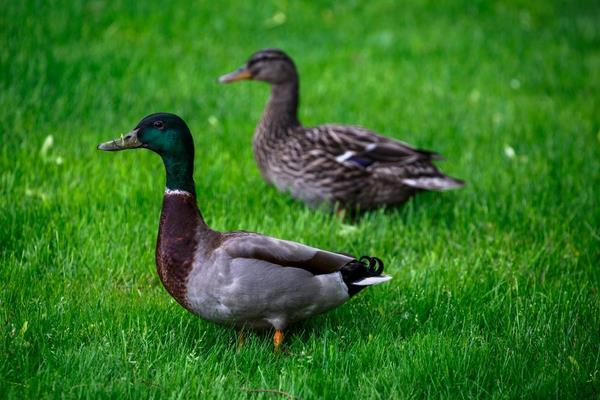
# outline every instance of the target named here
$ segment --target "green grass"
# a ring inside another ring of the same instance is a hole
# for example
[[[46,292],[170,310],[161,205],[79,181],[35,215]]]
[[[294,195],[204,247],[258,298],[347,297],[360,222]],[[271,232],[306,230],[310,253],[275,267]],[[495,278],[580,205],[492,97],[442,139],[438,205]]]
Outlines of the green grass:
[[[273,398],[277,395],[255,390],[276,389],[299,398],[594,398],[600,394],[600,4],[596,1],[452,1],[379,2],[329,1],[317,5],[295,2],[127,2],[5,2],[0,17],[0,350],[0,398],[48,397]],[[196,178],[202,211],[213,228],[252,230],[329,249],[381,256],[395,280],[365,292],[340,308],[294,327],[287,337],[288,354],[275,358],[269,334],[251,334],[241,352],[236,351],[234,331],[199,320],[179,307],[161,287],[152,258],[165,176],[159,158],[146,151],[106,154],[95,151],[96,144],[130,130],[144,115],[158,111],[176,112],[187,120],[196,139]],[[254,82],[220,87],[214,79],[242,64],[253,51],[263,47],[283,47],[297,60],[302,80],[302,121],[307,125],[329,122],[356,123],[446,155],[443,171],[469,182],[463,191],[423,194],[402,208],[368,213],[350,229],[336,218],[310,210],[262,183],[251,155],[251,135],[268,95],[268,87]],[[49,134],[54,143],[40,151]]]

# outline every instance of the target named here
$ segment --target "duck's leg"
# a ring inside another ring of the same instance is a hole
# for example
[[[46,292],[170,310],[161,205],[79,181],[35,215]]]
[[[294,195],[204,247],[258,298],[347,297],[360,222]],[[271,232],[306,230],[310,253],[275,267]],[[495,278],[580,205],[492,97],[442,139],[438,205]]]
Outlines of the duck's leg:
[[[238,351],[242,348],[245,342],[245,336],[243,328],[239,328],[237,331],[237,347]]]
[[[279,353],[281,349],[280,348],[282,344],[284,339],[284,335],[283,331],[279,330],[276,329],[273,339],[274,347],[274,351],[275,353]]]
[[[337,208],[335,212],[335,214],[338,219],[339,220],[343,222],[345,220],[346,216],[346,209],[342,208]]]

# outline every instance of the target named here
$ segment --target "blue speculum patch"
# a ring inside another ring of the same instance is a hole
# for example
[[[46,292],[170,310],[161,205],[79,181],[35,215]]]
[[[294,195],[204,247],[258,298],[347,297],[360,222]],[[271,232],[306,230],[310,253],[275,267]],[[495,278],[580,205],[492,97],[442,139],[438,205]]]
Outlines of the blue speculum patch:
[[[353,157],[348,158],[348,161],[354,162],[354,163],[364,167],[366,167],[372,164],[373,164],[373,160],[363,159],[356,157],[353,156]]]

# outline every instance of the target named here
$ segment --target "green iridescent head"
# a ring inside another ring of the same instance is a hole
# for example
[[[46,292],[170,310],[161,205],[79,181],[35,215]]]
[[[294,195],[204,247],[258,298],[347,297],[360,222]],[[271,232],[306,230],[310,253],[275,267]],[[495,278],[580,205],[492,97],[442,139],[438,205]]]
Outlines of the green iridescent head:
[[[193,138],[187,125],[178,115],[167,113],[154,113],[141,120],[133,130],[113,140],[97,145],[97,149],[105,151],[116,151],[141,148],[148,149],[160,155],[167,171],[167,189],[184,190],[194,194],[193,172],[194,152]]]
[[[194,149],[192,136],[185,122],[178,115],[167,113],[156,113],[148,116],[141,120],[135,128],[130,132],[116,139],[98,145],[98,150],[111,151],[117,151],[135,148],[145,148],[153,151],[162,156],[167,155],[185,155],[191,151],[192,159]]]

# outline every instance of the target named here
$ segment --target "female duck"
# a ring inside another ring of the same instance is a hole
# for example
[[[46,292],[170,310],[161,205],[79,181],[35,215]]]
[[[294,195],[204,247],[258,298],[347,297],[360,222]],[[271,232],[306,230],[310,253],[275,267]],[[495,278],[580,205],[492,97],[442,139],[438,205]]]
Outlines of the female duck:
[[[288,55],[277,49],[266,49],[253,54],[243,67],[219,78],[219,82],[226,83],[247,79],[263,81],[271,84],[271,95],[254,135],[253,148],[256,161],[263,177],[267,182],[312,206],[324,204],[354,211],[402,203],[421,190],[444,190],[458,188],[464,185],[462,181],[446,176],[433,165],[432,161],[441,157],[436,153],[411,147],[404,143],[378,135],[361,127],[340,125],[325,125],[309,128],[303,127],[297,117],[299,101],[299,80],[295,65]]]
[[[207,320],[240,328],[275,328],[274,344],[277,351],[282,341],[284,329],[290,324],[340,305],[367,286],[384,282],[392,278],[382,274],[383,264],[376,257],[361,257],[360,259],[250,232],[217,232],[206,224],[197,205],[193,178],[194,148],[192,136],[185,122],[175,114],[157,113],[146,117],[130,132],[120,138],[99,145],[98,149],[108,151],[145,148],[160,154],[166,169],[166,189],[163,200],[156,251],[156,263],[159,276],[166,289],[183,307]]]

